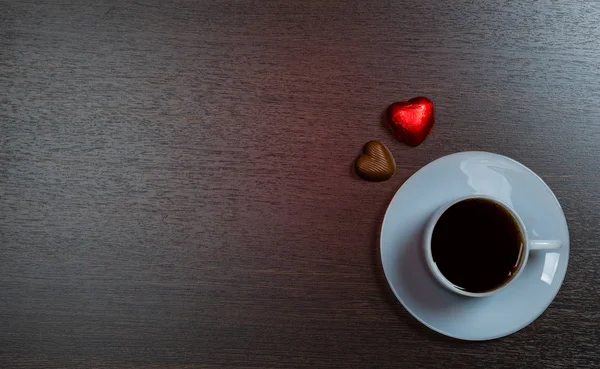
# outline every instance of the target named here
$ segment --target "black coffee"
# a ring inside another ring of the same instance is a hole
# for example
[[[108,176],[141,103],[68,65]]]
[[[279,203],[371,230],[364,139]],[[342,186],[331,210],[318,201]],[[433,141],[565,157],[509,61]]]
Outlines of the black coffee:
[[[509,280],[517,268],[523,249],[523,237],[517,222],[510,213],[501,206],[492,201],[483,199],[468,199],[453,205],[444,212],[436,224],[433,231],[431,244],[433,260],[441,272],[449,281],[462,290],[476,293],[490,291],[502,285]]]

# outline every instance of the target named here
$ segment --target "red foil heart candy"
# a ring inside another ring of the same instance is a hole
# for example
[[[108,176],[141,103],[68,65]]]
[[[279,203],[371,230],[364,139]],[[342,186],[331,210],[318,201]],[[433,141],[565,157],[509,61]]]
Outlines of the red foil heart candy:
[[[416,97],[406,101],[396,102],[390,105],[387,112],[388,123],[390,128],[397,137],[408,145],[416,146],[422,143],[432,130],[434,123],[434,105],[432,101],[425,97]]]

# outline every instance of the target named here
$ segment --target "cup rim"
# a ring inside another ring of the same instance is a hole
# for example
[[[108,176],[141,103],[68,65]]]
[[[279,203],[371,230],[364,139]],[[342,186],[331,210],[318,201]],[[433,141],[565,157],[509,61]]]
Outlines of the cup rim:
[[[483,297],[492,295],[499,292],[507,287],[511,284],[521,275],[528,260],[529,252],[529,242],[526,228],[524,223],[515,210],[497,198],[485,195],[469,195],[457,199],[439,208],[431,217],[426,226],[424,237],[425,258],[428,267],[436,279],[445,287],[451,291],[464,296],[473,297]],[[431,248],[431,241],[434,228],[442,214],[452,206],[467,199],[483,199],[491,201],[508,211],[516,220],[523,238],[523,251],[521,255],[522,260],[516,273],[509,279],[501,285],[491,290],[483,292],[471,292],[460,289],[446,278],[439,269],[433,259]]]

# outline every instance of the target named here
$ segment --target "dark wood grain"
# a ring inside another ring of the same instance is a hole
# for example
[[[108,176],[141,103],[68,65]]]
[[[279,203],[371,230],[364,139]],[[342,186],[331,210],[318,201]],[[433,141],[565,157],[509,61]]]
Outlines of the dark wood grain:
[[[0,368],[194,368],[199,367],[414,368],[597,367],[600,361],[598,288],[600,280],[599,156],[600,152],[600,3],[589,1],[482,2],[320,1],[63,1],[0,0]],[[378,232],[386,205],[402,182],[428,162],[446,154],[468,150],[492,151],[517,159],[540,174],[557,195],[566,214],[571,236],[570,266],[564,285],[553,304],[537,321],[516,334],[493,342],[465,343],[436,335],[413,320],[388,290],[378,258]],[[389,102],[426,95],[436,103],[436,125],[429,139],[415,149],[397,142],[379,120]],[[391,180],[377,184],[359,180],[349,171],[364,142],[381,139],[395,155],[399,171]]]

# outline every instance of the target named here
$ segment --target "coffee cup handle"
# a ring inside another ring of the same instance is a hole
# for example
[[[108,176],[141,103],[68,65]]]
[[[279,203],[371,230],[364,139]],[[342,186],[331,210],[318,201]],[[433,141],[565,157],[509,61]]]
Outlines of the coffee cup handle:
[[[557,240],[531,240],[533,241],[529,241],[529,249],[532,250],[551,250],[558,249],[562,247],[562,242]]]

